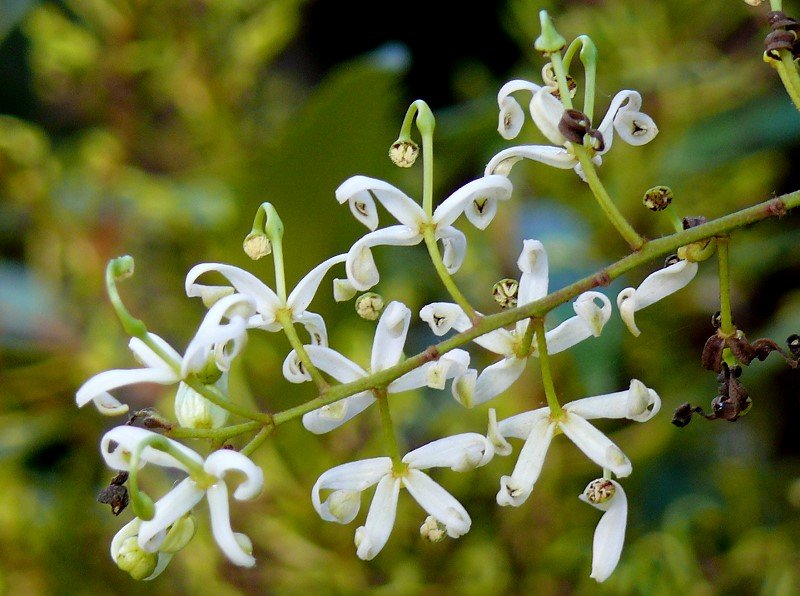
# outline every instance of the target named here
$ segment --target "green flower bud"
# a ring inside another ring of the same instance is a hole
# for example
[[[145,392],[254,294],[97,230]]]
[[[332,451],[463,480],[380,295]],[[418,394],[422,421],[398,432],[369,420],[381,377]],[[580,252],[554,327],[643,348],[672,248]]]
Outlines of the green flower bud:
[[[211,402],[185,383],[181,382],[175,398],[174,405],[176,417],[180,425],[185,428],[200,429],[212,429],[219,428],[224,425],[228,417],[228,411],[218,405]],[[227,375],[221,375],[216,385],[224,395],[227,388]]]
[[[270,240],[265,234],[257,231],[251,231],[246,237],[243,243],[243,251],[253,260],[257,260],[269,255],[272,251],[272,246]]]
[[[645,207],[652,211],[656,212],[664,210],[671,204],[673,197],[672,190],[666,186],[660,185],[648,189],[643,196],[642,200]]]
[[[372,321],[377,320],[380,316],[380,314],[384,307],[384,302],[381,296],[372,292],[364,293],[356,299],[355,306],[356,312],[361,318]]]
[[[403,140],[399,139],[390,147],[389,156],[392,162],[399,167],[408,168],[414,164],[419,154],[419,147],[416,143],[409,139]]]
[[[159,547],[159,551],[165,553],[176,553],[184,548],[194,536],[197,528],[197,525],[193,516],[189,513],[179,519],[170,527],[164,540]]]
[[[155,570],[158,563],[158,553],[151,553],[146,551],[140,547],[136,536],[131,536],[123,541],[116,555],[115,562],[120,569],[129,573],[133,579],[139,580],[143,580],[149,577]]]

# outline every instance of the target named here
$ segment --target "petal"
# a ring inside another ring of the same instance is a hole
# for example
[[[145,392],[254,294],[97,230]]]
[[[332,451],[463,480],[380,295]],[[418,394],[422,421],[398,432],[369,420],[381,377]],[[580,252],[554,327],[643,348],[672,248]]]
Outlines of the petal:
[[[590,459],[599,466],[610,470],[619,477],[628,476],[632,470],[631,462],[619,448],[604,434],[578,415],[568,411],[566,416],[557,421],[557,423],[566,436]]]
[[[138,538],[139,545],[144,549],[153,552],[157,550],[158,542],[153,542],[151,539],[174,523],[194,507],[203,497],[204,491],[200,490],[190,478],[186,478],[180,482],[169,492],[156,502],[154,516],[151,520],[143,521],[139,529]]]
[[[520,131],[524,123],[525,116],[522,108],[518,102],[512,97],[505,97],[498,102],[499,108],[498,126],[497,130],[504,139],[509,140],[516,138]]]
[[[347,254],[340,254],[326,260],[322,263],[314,268],[305,276],[298,283],[289,295],[286,302],[287,307],[291,309],[293,316],[301,315],[307,308],[313,299],[325,275],[334,265],[345,262],[347,258]]]
[[[438,361],[428,362],[393,381],[387,388],[389,393],[398,393],[426,386],[433,389],[444,389],[446,380],[465,373],[469,364],[469,355],[465,350],[455,349],[440,357]]]
[[[484,171],[485,175],[496,174],[507,176],[510,172],[514,164],[523,159],[528,159],[561,169],[570,169],[575,167],[578,163],[574,156],[563,147],[559,147],[540,145],[528,145],[508,148],[498,153],[489,161]]]
[[[636,290],[631,287],[622,290],[617,297],[617,306],[623,321],[629,330],[633,335],[638,337],[641,333],[636,325],[634,311],[635,313],[636,300],[635,296]]]
[[[411,312],[405,305],[394,300],[385,309],[377,325],[372,348],[371,361],[371,370],[373,374],[395,365],[400,360],[410,324]]]
[[[661,405],[661,401],[657,393],[637,380],[633,379],[628,390],[585,398],[568,403],[564,406],[564,410],[577,415],[585,419],[595,419],[602,418],[617,419],[626,418],[642,422],[647,421],[659,412]]]
[[[548,257],[543,244],[536,240],[524,240],[523,249],[517,261],[521,274],[518,292],[518,306],[528,304],[547,295],[549,279]]]
[[[356,288],[352,284],[348,279],[333,279],[333,294],[335,302],[343,302],[349,300],[355,296],[357,292]]]
[[[494,452],[499,455],[506,456],[512,452],[512,447],[505,439],[500,432],[495,409],[490,407],[489,412],[489,421],[487,435],[487,439],[492,443]]]
[[[392,531],[396,515],[397,502],[400,488],[400,480],[387,473],[379,482],[364,525],[356,530],[355,539],[357,550],[357,556],[363,560],[370,560],[376,556],[385,545]]]
[[[341,383],[348,383],[360,378],[367,376],[367,372],[356,364],[338,352],[325,346],[309,345],[304,346],[304,347],[313,364],[319,369],[332,377]]]
[[[568,319],[555,328],[545,334],[548,353],[555,354],[570,348],[590,337],[599,335],[610,316],[612,311],[610,300],[604,295],[598,292],[587,292],[580,295],[572,305],[577,315]],[[594,300],[601,300],[603,304],[600,308]]]
[[[312,380],[311,376],[306,369],[295,350],[292,350],[286,357],[282,366],[282,373],[288,382],[299,383],[307,382]]]
[[[398,225],[377,230],[364,236],[353,245],[347,255],[346,266],[347,277],[351,284],[359,291],[365,291],[377,284],[380,278],[371,253],[371,247],[382,245],[409,246],[417,244],[422,241],[422,235],[415,229],[402,225]]]
[[[202,296],[209,291],[219,288],[221,286],[205,286],[195,283],[198,277],[208,272],[215,271],[219,273],[227,279],[238,293],[250,296],[256,303],[258,311],[263,314],[267,323],[274,321],[274,311],[283,304],[275,293],[255,276],[245,270],[229,265],[213,263],[204,263],[195,266],[188,272],[185,282],[186,295],[190,297]]]
[[[469,319],[461,307],[452,303],[440,302],[436,302],[427,305],[422,308],[419,313],[420,319],[429,324],[433,333],[437,336],[442,336],[454,328],[458,331],[464,331],[472,326]]]
[[[457,538],[468,532],[471,526],[471,519],[464,507],[448,492],[424,473],[415,469],[409,469],[402,479],[403,484],[411,495],[429,515],[445,525],[448,535],[452,538]]]
[[[543,407],[537,409],[521,413],[502,420],[499,422],[497,430],[502,437],[509,438],[527,439],[530,435],[533,428],[541,424],[541,420],[549,420],[550,412],[549,407]]]
[[[377,225],[377,214],[373,217],[371,213],[367,216],[360,213],[361,205],[357,208],[353,205],[364,202],[364,196],[371,192],[374,196],[400,223],[418,230],[421,223],[426,222],[427,218],[419,205],[399,189],[383,181],[363,176],[354,176],[343,183],[336,191],[336,197],[340,204],[346,200],[350,201],[351,211],[357,219],[373,230]],[[374,212],[374,202],[371,208]]]
[[[356,219],[365,225],[368,229],[373,230],[377,228],[379,221],[377,210],[374,200],[368,190],[363,190],[363,182],[364,176],[355,176],[348,179],[339,186],[335,192],[336,199],[341,204],[348,200],[350,210]]]
[[[695,276],[698,270],[698,264],[684,260],[682,260],[669,266],[652,273],[640,284],[635,293],[635,312],[645,308],[685,287]]]
[[[223,479],[228,471],[234,471],[244,476],[244,480],[237,487],[234,492],[234,497],[238,500],[247,500],[252,499],[259,495],[263,487],[264,481],[264,475],[262,469],[241,453],[227,449],[219,449],[208,456],[204,465],[204,471],[218,478]]]
[[[471,408],[475,406],[474,399],[475,388],[478,374],[477,369],[468,369],[465,373],[455,377],[451,386],[451,393],[455,400],[463,406],[467,408]]]
[[[604,150],[600,153],[606,153],[611,148],[613,141],[613,124],[620,110],[629,110],[638,111],[641,106],[641,97],[639,93],[633,90],[622,90],[615,95],[598,129],[604,140]]]
[[[383,477],[391,473],[392,463],[389,457],[381,457],[342,464],[326,471],[319,477],[312,489],[312,504],[322,519],[339,523],[349,523],[354,518],[358,511],[358,507],[346,518],[338,517],[331,512],[329,498],[322,502],[320,498],[320,491],[324,490],[361,492],[375,484]]]
[[[202,457],[182,444],[146,429],[126,425],[113,428],[104,434],[101,440],[101,452],[108,466],[114,469],[124,471],[130,471],[130,457],[133,452],[140,449],[143,443],[156,437],[169,443],[172,448],[181,451],[183,455],[201,465],[203,461]],[[162,467],[171,467],[186,471],[186,467],[174,457],[163,451],[146,445],[140,454],[140,468],[149,463]]]
[[[481,178],[471,181],[453,193],[436,208],[433,214],[433,220],[436,224],[437,229],[449,226],[466,210],[467,216],[471,223],[480,229],[484,229],[491,221],[492,217],[488,217],[488,212],[484,213],[486,204],[495,204],[501,200],[508,200],[511,196],[513,189],[511,182],[505,176],[497,175],[488,175]]]
[[[592,571],[590,576],[598,582],[603,582],[611,575],[618,563],[624,543],[627,519],[627,500],[626,495],[620,484],[613,480],[609,480],[616,489],[613,496],[603,504],[604,513],[597,525],[594,535],[593,545]],[[582,500],[589,502],[583,495],[581,495]],[[602,508],[594,503],[589,503],[598,508]]]
[[[463,262],[466,252],[466,238],[464,234],[452,226],[448,226],[441,228],[437,228],[435,235],[436,239],[442,241],[443,249],[442,261],[448,273],[453,274],[457,272]]]
[[[127,412],[127,406],[122,406],[119,401],[111,396],[108,391],[121,387],[141,383],[156,383],[165,385],[175,383],[180,380],[180,375],[170,369],[160,369],[147,368],[143,369],[119,369],[102,372],[92,377],[81,386],[76,393],[76,403],[80,408],[93,400],[101,412],[118,413],[123,413],[122,408]]]
[[[304,427],[311,432],[317,434],[323,434],[335,429],[347,422],[370,406],[375,402],[375,397],[369,392],[361,392],[334,403],[317,409],[305,414],[302,419]]]
[[[244,550],[237,540],[230,524],[229,506],[227,489],[225,481],[220,481],[208,488],[206,493],[208,502],[212,533],[220,549],[231,562],[238,566],[245,567],[253,567],[256,562],[255,558]]]
[[[181,360],[181,355],[161,337],[153,333],[147,333],[148,339],[155,344],[162,351],[168,356],[168,360],[166,360],[141,339],[136,337],[131,338],[129,342],[129,348],[133,353],[137,361],[149,368],[171,368],[171,364],[178,364]]]
[[[472,406],[484,403],[505,391],[522,375],[527,363],[527,358],[507,357],[487,367],[479,374],[477,378],[472,401]]]
[[[519,104],[510,94],[522,90],[526,90],[534,94],[541,88],[540,86],[525,80],[512,80],[503,85],[498,92],[497,99],[499,110],[498,131],[504,139],[510,140],[516,137],[520,131],[525,119],[523,110]]]
[[[645,113],[629,110],[618,112],[614,120],[614,127],[622,140],[631,145],[636,146],[641,146],[651,141],[658,134],[658,128],[653,119]]]
[[[402,461],[414,469],[419,470],[435,467],[445,467],[461,472],[470,470],[488,463],[493,454],[493,446],[486,437],[477,433],[464,433],[433,441],[409,452],[403,457]]]
[[[187,348],[181,364],[181,377],[185,377],[191,372],[201,371],[207,366],[209,358],[217,344],[225,345],[232,341],[232,348],[227,351],[220,351],[220,358],[221,370],[228,370],[232,359],[237,355],[246,341],[246,321],[255,313],[256,305],[251,297],[243,294],[234,294],[225,297],[216,302],[207,313],[193,338]],[[229,322],[225,324],[221,323],[224,318],[228,318]]]
[[[497,495],[497,503],[502,506],[519,506],[526,501],[533,489],[543,466],[547,451],[554,435],[555,425],[548,416],[539,416],[532,421],[530,433],[525,441],[514,469],[511,476],[505,476],[501,478],[501,488]]]
[[[324,320],[321,315],[307,311],[300,313],[295,313],[292,318],[293,321],[303,325],[306,330],[309,334],[312,345],[327,346],[328,342],[327,332]]]
[[[546,136],[549,141],[555,145],[564,145],[566,140],[559,130],[558,127],[564,112],[564,107],[559,100],[552,95],[549,88],[544,87],[537,91],[533,96],[529,106],[531,115],[538,128]]]

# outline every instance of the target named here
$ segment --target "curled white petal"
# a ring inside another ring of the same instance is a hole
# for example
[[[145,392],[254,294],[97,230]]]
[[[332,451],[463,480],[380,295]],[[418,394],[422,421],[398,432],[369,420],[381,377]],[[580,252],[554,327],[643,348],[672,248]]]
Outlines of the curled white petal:
[[[597,292],[585,292],[572,304],[577,316],[569,318],[554,329],[545,334],[549,354],[555,354],[565,350],[593,336],[598,337],[612,313],[612,307],[610,301],[604,294]],[[602,303],[602,307],[597,305],[598,299]]]
[[[511,356],[504,359],[485,368],[477,377],[472,401],[472,405],[478,405],[486,402],[508,389],[522,374],[526,366],[527,362],[527,358],[519,358]]]
[[[549,269],[547,253],[542,243],[537,240],[526,239],[523,243],[523,249],[517,261],[521,274],[518,292],[518,305],[524,305],[539,299],[547,295],[549,280]]]
[[[453,193],[436,208],[433,214],[433,220],[438,229],[450,226],[459,216],[463,211],[472,224],[481,229],[485,229],[491,221],[494,215],[498,201],[507,200],[511,197],[513,187],[507,177],[499,175],[488,175],[468,183]]]
[[[624,111],[620,111],[614,120],[614,127],[622,140],[631,145],[636,146],[641,146],[651,141],[658,134],[658,128],[653,119],[649,116],[641,112],[636,112],[629,110]]]
[[[498,131],[503,138],[507,140],[514,139],[519,133],[524,123],[525,116],[522,108],[518,102],[512,97],[505,97],[499,103]]]
[[[210,291],[218,291],[221,286],[205,286],[195,282],[203,274],[214,271],[226,278],[238,293],[249,296],[255,301],[258,311],[264,318],[265,322],[270,323],[274,321],[274,311],[281,306],[281,302],[275,292],[268,287],[256,277],[243,269],[229,265],[214,263],[203,263],[193,267],[187,274],[185,286],[187,296],[192,297],[200,296],[201,298]]]
[[[617,306],[623,321],[629,330],[633,335],[638,337],[641,333],[635,322],[635,317],[634,313],[636,309],[635,289],[631,287],[622,290],[617,297]]]
[[[493,455],[493,445],[485,436],[475,433],[464,433],[432,441],[406,454],[402,460],[412,468],[420,470],[435,467],[448,467],[455,471],[467,471],[488,463]]]
[[[402,479],[403,484],[412,496],[426,512],[445,525],[448,536],[457,538],[468,532],[471,526],[471,519],[464,507],[448,492],[424,473],[415,469],[410,469]]]
[[[220,549],[233,564],[243,567],[253,567],[256,562],[255,558],[249,553],[245,551],[237,538],[230,525],[229,506],[226,483],[221,480],[207,489],[206,493],[208,501],[212,533]]]
[[[495,409],[490,407],[489,412],[489,421],[487,434],[487,438],[492,444],[494,452],[499,455],[506,456],[512,452],[512,447],[505,439],[500,432]]]
[[[558,421],[557,424],[567,437],[590,459],[599,466],[610,470],[619,477],[624,477],[630,475],[632,468],[631,462],[623,452],[604,434],[593,426],[583,418],[573,413],[568,412],[566,416]]]
[[[381,180],[364,176],[354,176],[342,183],[336,192],[336,197],[340,204],[349,201],[352,212],[356,218],[372,230],[376,229],[378,221],[374,204],[371,200],[370,193],[401,223],[414,228],[418,228],[419,224],[427,220],[423,210],[419,205],[399,189]],[[367,209],[364,214],[361,209]]]
[[[599,582],[605,581],[615,569],[619,561],[624,542],[627,520],[627,500],[626,495],[620,484],[613,480],[609,480],[615,488],[614,493],[609,500],[599,504],[590,502],[586,497],[584,492],[579,498],[604,512],[595,530],[593,541],[592,571],[590,577]]]
[[[528,145],[508,148],[495,155],[488,163],[484,170],[485,175],[496,174],[508,176],[514,164],[523,159],[527,159],[561,169],[570,169],[575,167],[578,163],[575,157],[564,148],[544,145]]]
[[[299,281],[286,300],[287,307],[291,310],[293,315],[304,312],[313,299],[325,275],[331,268],[337,264],[345,262],[347,258],[347,254],[340,254],[326,260],[314,268]]]
[[[323,502],[320,494],[322,490],[355,492],[360,494],[364,490],[375,484],[384,476],[390,473],[392,464],[391,459],[387,457],[380,457],[343,464],[330,469],[323,473],[317,480],[312,489],[312,504],[323,520],[346,524],[353,520],[358,512],[358,505],[354,511],[352,505],[345,510],[332,508],[330,496]]]
[[[156,550],[159,542],[151,540],[158,534],[164,531],[194,507],[204,497],[204,491],[198,488],[190,478],[185,478],[170,491],[155,503],[155,510],[153,518],[147,521],[143,521],[139,529],[138,538],[139,545],[144,549],[152,552]]]
[[[502,506],[519,506],[527,500],[542,469],[547,451],[554,435],[555,424],[550,421],[549,416],[539,416],[531,421],[530,432],[521,450],[516,464],[511,476],[504,476],[501,480],[501,488],[497,495],[497,503]]]
[[[282,372],[284,376],[289,382],[296,383],[301,383],[313,380],[306,369],[295,350],[293,350],[285,357],[282,367]]]
[[[264,480],[263,471],[251,460],[241,453],[227,449],[220,449],[207,456],[204,466],[206,472],[222,480],[229,471],[234,471],[242,475],[244,479],[237,487],[234,492],[234,497],[238,500],[247,500],[255,498],[262,491]]]
[[[420,311],[419,316],[424,322],[428,323],[433,333],[437,336],[442,336],[454,328],[458,331],[462,331],[468,329],[471,325],[469,319],[460,306],[452,303],[439,302],[426,305]]]
[[[564,410],[588,420],[602,418],[616,419],[625,418],[641,422],[647,421],[659,412],[661,405],[661,400],[655,391],[646,387],[641,381],[633,379],[628,390],[590,397],[576,400],[565,405]]]
[[[463,406],[467,408],[471,408],[475,406],[474,398],[475,388],[478,372],[476,369],[469,369],[462,374],[455,377],[451,386],[451,393],[455,400]]]
[[[363,560],[370,560],[376,556],[386,544],[393,528],[396,515],[397,502],[401,483],[399,479],[387,474],[379,481],[364,525],[356,530],[355,539],[357,550],[357,556]]]
[[[530,105],[530,112],[533,119],[540,131],[546,136],[549,141],[555,145],[564,145],[566,140],[559,130],[558,126],[564,112],[564,108],[560,101],[552,95],[549,88],[543,87],[533,95]]]
[[[347,277],[353,287],[360,291],[366,291],[378,283],[380,277],[371,252],[372,247],[380,245],[407,246],[418,244],[422,240],[422,236],[417,229],[402,225],[398,225],[380,229],[365,235],[352,246],[347,255],[346,264]]]
[[[303,426],[311,432],[317,434],[324,434],[339,427],[353,418],[373,404],[376,400],[370,392],[361,392],[334,403],[317,409],[305,414],[302,419]]]
[[[397,301],[393,301],[386,306],[377,326],[373,343],[371,359],[371,369],[373,373],[383,370],[397,364],[401,356],[410,324],[411,312],[405,305]]]
[[[186,471],[186,467],[176,458],[161,450],[148,446],[142,447],[146,441],[151,440],[156,437],[160,440],[167,441],[171,447],[180,451],[184,456],[193,460],[198,464],[202,465],[203,459],[195,452],[182,444],[146,429],[126,425],[116,427],[110,430],[102,437],[100,449],[103,457],[109,467],[122,471],[130,471],[130,455],[135,451],[141,450],[139,462],[139,468],[148,463],[163,467],[172,467]]]
[[[465,236],[462,232],[451,226],[441,227],[436,229],[435,238],[442,241],[442,261],[448,273],[452,274],[457,272],[465,258],[467,241]]]
[[[639,93],[633,90],[622,90],[615,95],[603,119],[598,127],[597,127],[604,140],[604,148],[602,153],[608,152],[613,144],[613,139],[614,123],[617,117],[620,112],[629,110],[638,111],[641,106],[641,97]]]

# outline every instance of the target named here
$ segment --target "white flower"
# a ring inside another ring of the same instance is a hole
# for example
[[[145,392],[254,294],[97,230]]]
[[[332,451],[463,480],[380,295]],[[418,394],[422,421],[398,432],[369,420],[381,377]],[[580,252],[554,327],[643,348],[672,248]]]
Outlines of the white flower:
[[[197,265],[188,272],[185,284],[187,296],[194,297],[201,297],[206,304],[214,302],[219,295],[233,291],[229,286],[214,286],[202,285],[195,282],[201,275],[213,271],[217,272],[227,279],[237,292],[251,297],[256,305],[256,314],[248,322],[248,327],[262,329],[273,332],[281,330],[282,326],[276,319],[276,315],[279,310],[287,311],[291,316],[291,320],[304,326],[310,335],[312,343],[319,345],[327,345],[327,334],[324,320],[320,315],[307,310],[328,270],[335,265],[345,261],[346,255],[342,254],[328,259],[310,271],[306,276],[302,278],[284,301],[270,288],[252,274],[240,268],[230,265],[214,263],[205,263]]]
[[[190,374],[205,371],[211,359],[218,370],[224,372],[229,369],[231,360],[240,352],[246,340],[246,321],[254,312],[255,305],[249,297],[237,293],[219,300],[208,312],[182,357],[163,338],[148,332],[148,338],[163,352],[162,356],[140,339],[135,337],[130,340],[129,347],[138,361],[146,367],[138,369],[119,369],[102,372],[92,377],[77,390],[76,401],[79,408],[92,401],[101,413],[108,415],[123,414],[128,411],[128,406],[121,403],[108,392],[114,389],[139,383],[153,383],[168,385],[179,382]],[[223,323],[223,319],[228,319],[228,323]]]
[[[624,542],[627,518],[627,499],[625,493],[620,484],[613,480],[607,479],[598,479],[591,482],[579,497],[583,501],[604,512],[596,528],[593,540],[593,548],[592,571],[590,577],[599,582],[605,581],[615,569],[619,560]]]
[[[530,321],[526,318],[516,323],[515,330],[497,329],[475,339],[475,343],[505,358],[487,367],[479,375],[472,369],[454,381],[452,394],[463,405],[471,407],[485,402],[506,390],[520,377],[527,363],[527,356],[519,356],[521,343]],[[592,336],[599,336],[612,311],[611,303],[606,296],[598,292],[584,292],[572,303],[576,314],[545,334],[549,354],[559,353]],[[542,243],[536,240],[525,240],[523,249],[517,262],[521,272],[517,297],[519,307],[544,297],[548,294],[549,274],[547,255]],[[435,335],[440,336],[452,329],[462,332],[470,328],[472,323],[460,307],[451,303],[434,303],[423,307],[419,316],[429,324]],[[534,341],[533,355],[537,355]]]
[[[199,503],[203,496],[207,497],[213,535],[219,547],[229,560],[239,566],[249,567],[255,565],[255,559],[240,543],[249,541],[236,537],[230,526],[228,492],[225,477],[229,471],[243,480],[235,489],[233,495],[238,500],[254,499],[261,491],[264,479],[262,470],[248,458],[240,453],[226,449],[220,449],[210,454],[205,460],[198,454],[181,444],[147,430],[130,426],[120,426],[107,432],[101,442],[101,452],[107,464],[113,469],[130,472],[130,454],[141,450],[140,468],[149,463],[158,466],[176,468],[188,473],[189,468],[172,455],[149,446],[141,447],[144,442],[157,435],[203,470],[203,478],[187,477],[174,486],[172,490],[155,503],[155,513],[152,519],[140,523],[137,536],[139,546],[149,552],[159,551],[165,537],[165,531]]]
[[[626,418],[640,422],[648,421],[660,410],[661,402],[657,393],[634,378],[628,390],[576,400],[563,406],[563,416],[554,419],[548,406],[513,416],[499,422],[489,433],[498,452],[508,449],[505,439],[512,437],[525,440],[512,475],[501,477],[501,488],[497,495],[497,504],[519,506],[527,500],[541,471],[550,442],[558,431],[562,432],[579,447],[589,459],[598,465],[613,472],[618,477],[628,476],[632,469],[631,462],[614,443],[587,421],[599,418]]]
[[[558,127],[565,110],[561,102],[552,95],[550,86],[542,87],[526,81],[514,80],[503,86],[498,95],[498,105],[500,109],[500,119],[498,129],[505,139],[515,138],[521,129],[525,117],[520,105],[509,95],[515,91],[526,90],[533,94],[529,108],[531,117],[541,131],[553,145],[530,145],[513,147],[502,151],[493,157],[485,168],[485,175],[498,174],[507,175],[515,163],[521,159],[529,159],[562,169],[573,169],[583,178],[583,171],[574,153],[573,143],[566,139]],[[645,144],[656,136],[658,129],[651,117],[639,111],[642,99],[638,92],[631,90],[622,90],[614,97],[605,116],[597,128],[602,138],[602,145],[594,151],[593,161],[599,165],[602,161],[601,156],[611,148],[615,129],[625,143],[637,146]]]
[[[466,471],[485,464],[493,457],[492,444],[483,436],[476,433],[466,433],[437,440],[412,451],[402,457],[403,471],[394,470],[389,456],[347,463],[328,470],[319,477],[312,490],[312,503],[323,520],[346,524],[355,518],[360,508],[360,494],[373,485],[377,486],[365,524],[356,530],[355,539],[358,557],[365,560],[373,559],[386,544],[394,524],[399,491],[404,486],[425,511],[444,527],[448,536],[456,539],[470,530],[471,520],[467,512],[457,500],[421,470],[437,467],[448,467],[456,471]],[[323,502],[320,493],[323,489],[332,491]]]
[[[400,190],[384,181],[363,176],[354,176],[342,183],[336,191],[336,197],[340,204],[347,201],[354,216],[372,231],[357,241],[348,252],[346,266],[348,280],[358,291],[366,291],[378,283],[379,276],[370,248],[380,245],[412,246],[422,242],[424,227],[434,227],[436,239],[443,241],[443,261],[449,273],[455,273],[460,267],[465,255],[466,241],[464,234],[451,225],[463,212],[472,224],[483,230],[492,220],[496,212],[498,200],[509,200],[512,190],[511,183],[503,176],[490,175],[470,182],[452,194],[434,210],[432,217],[428,217],[420,206]],[[374,196],[401,224],[377,230],[378,218]]]
[[[409,327],[411,312],[406,306],[398,302],[391,302],[384,311],[377,325],[372,349],[370,370],[373,374],[393,366],[399,362]],[[456,349],[441,356],[438,361],[427,363],[400,377],[387,386],[388,393],[397,393],[426,386],[438,389],[444,388],[445,381],[466,371],[470,357],[465,351]],[[309,431],[320,434],[337,428],[370,406],[376,400],[371,391],[364,391],[303,415],[303,424]],[[307,345],[305,349],[314,365],[341,383],[346,383],[368,376],[367,372],[358,365],[334,350],[321,346]],[[310,375],[304,369],[293,349],[284,362],[283,369],[284,375],[289,381],[297,383],[311,380]]]
[[[632,335],[637,336],[641,333],[635,322],[634,313],[664,298],[685,287],[695,276],[698,270],[698,263],[681,260],[651,274],[641,283],[637,289],[630,287],[623,290],[617,295],[617,304],[622,318]]]

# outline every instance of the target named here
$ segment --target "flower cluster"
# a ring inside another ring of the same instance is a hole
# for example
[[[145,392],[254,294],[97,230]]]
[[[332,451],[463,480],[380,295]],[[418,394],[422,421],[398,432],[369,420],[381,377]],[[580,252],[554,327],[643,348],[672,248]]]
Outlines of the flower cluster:
[[[490,160],[483,177],[470,181],[433,208],[431,160],[425,160],[422,203],[384,181],[361,175],[346,179],[334,194],[369,231],[344,252],[319,263],[287,294],[283,266],[283,226],[272,204],[262,204],[243,247],[254,260],[274,253],[275,290],[244,269],[221,263],[201,263],[187,272],[185,295],[201,298],[208,310],[183,355],[127,312],[117,292],[117,282],[132,273],[132,263],[123,258],[109,265],[108,290],[125,329],[131,334],[130,349],[143,368],[105,371],[89,379],[75,394],[78,407],[93,402],[104,415],[126,414],[129,408],[110,392],[140,382],[175,385],[174,423],[148,409],[133,414],[127,423],[112,429],[102,438],[101,453],[110,468],[119,472],[114,510],[118,514],[130,499],[135,517],[118,532],[110,547],[113,560],[136,579],[153,579],[194,536],[196,509],[207,499],[212,533],[221,551],[233,565],[254,566],[254,546],[246,535],[232,531],[229,515],[228,483],[239,481],[232,495],[238,501],[254,499],[262,489],[265,475],[250,456],[277,425],[298,418],[311,434],[330,433],[377,403],[389,455],[341,464],[321,474],[311,490],[312,504],[322,519],[347,525],[359,515],[362,491],[376,487],[365,523],[355,531],[356,555],[370,560],[380,552],[392,533],[400,490],[405,488],[428,515],[419,532],[430,541],[460,537],[471,529],[471,517],[463,505],[425,471],[439,467],[466,473],[514,450],[508,439],[524,440],[512,472],[499,478],[498,505],[519,507],[529,498],[542,469],[550,442],[564,433],[599,470],[580,498],[604,512],[595,534],[591,577],[604,582],[620,560],[626,525],[627,497],[617,479],[631,475],[632,463],[619,447],[589,421],[600,419],[649,420],[660,411],[660,396],[635,378],[625,390],[559,404],[549,363],[552,356],[600,335],[613,316],[613,302],[593,285],[558,296],[550,291],[549,263],[545,246],[537,239],[524,239],[518,261],[520,278],[504,286],[506,304],[516,306],[513,330],[476,311],[453,281],[467,254],[467,236],[455,226],[461,215],[481,231],[491,223],[501,203],[512,198],[511,165],[523,158],[578,172],[610,213],[593,169],[610,149],[615,135],[633,146],[650,142],[658,130],[653,120],[641,111],[642,97],[634,90],[617,93],[597,129],[591,124],[592,101],[584,101],[584,113],[573,109],[565,65],[552,59],[543,70],[543,85],[514,79],[498,93],[500,135],[509,140],[517,136],[526,118],[512,92],[531,92],[530,118],[553,145],[512,146]],[[437,337],[456,331],[455,339],[405,361],[403,352],[414,315],[407,305],[371,293],[358,299],[358,313],[377,321],[369,364],[363,367],[336,349],[323,316],[308,310],[329,270],[343,263],[346,278],[333,281],[333,296],[341,302],[376,286],[381,279],[371,250],[381,245],[410,246],[424,243],[450,299],[422,306],[419,315]],[[498,421],[490,409],[487,434],[467,432],[437,439],[407,452],[400,448],[390,414],[403,392],[425,388],[439,392],[448,386],[458,404],[471,409],[499,396],[515,385],[531,359],[538,361],[547,405]],[[292,346],[281,368],[287,382],[315,384],[315,398],[284,413],[253,412],[230,395],[227,379],[232,362],[243,352],[250,331],[283,332]],[[699,268],[690,250],[683,257],[647,277],[638,287],[621,290],[616,301],[622,321],[638,336],[634,313],[687,286]],[[419,150],[408,134],[413,121],[423,137],[422,152],[430,151],[434,119],[424,102],[413,103],[391,155],[400,166],[411,166]],[[186,476],[155,503],[140,486],[140,470],[147,466],[175,469]],[[478,371],[466,347],[468,340],[501,358]],[[171,437],[210,439],[211,451],[203,457]],[[555,306],[571,299],[574,315],[555,325],[546,316]],[[379,229],[377,203],[400,223]],[[633,245],[639,237],[618,221],[613,221]],[[226,280],[220,286],[198,282],[210,275]],[[310,335],[306,343],[297,336],[296,324]],[[230,414],[249,421],[228,426]],[[249,436],[251,440],[237,450],[237,439]]]

